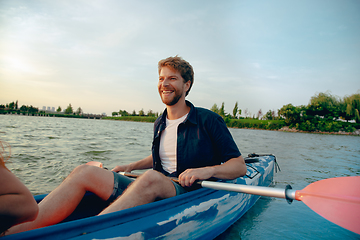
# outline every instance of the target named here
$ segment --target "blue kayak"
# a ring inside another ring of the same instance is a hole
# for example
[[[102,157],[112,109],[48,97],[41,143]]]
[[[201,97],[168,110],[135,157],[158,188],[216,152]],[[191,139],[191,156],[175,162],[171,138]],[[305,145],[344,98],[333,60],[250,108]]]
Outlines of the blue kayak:
[[[249,210],[260,197],[257,195],[202,188],[197,190],[171,198],[100,216],[95,216],[107,205],[93,193],[87,193],[73,214],[61,223],[51,226],[3,237],[2,239],[104,239],[201,239],[212,239],[221,234]],[[247,172],[246,176],[226,182],[234,184],[243,184],[261,186],[268,186],[272,183],[274,172],[276,168],[276,158],[272,155],[246,157]],[[38,202],[46,196],[44,195],[34,196]]]

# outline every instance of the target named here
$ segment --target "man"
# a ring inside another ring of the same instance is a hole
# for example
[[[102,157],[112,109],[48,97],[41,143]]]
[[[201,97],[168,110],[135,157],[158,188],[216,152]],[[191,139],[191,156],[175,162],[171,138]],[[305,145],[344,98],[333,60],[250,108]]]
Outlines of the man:
[[[65,179],[63,183],[48,195],[39,205],[39,215],[35,221],[23,224],[10,230],[11,233],[47,226],[60,222],[72,213],[81,200],[86,191],[91,191],[104,200],[114,202],[100,214],[113,212],[152,202],[158,199],[169,198],[187,192],[196,180],[202,180],[211,178],[226,179],[233,179],[246,174],[246,165],[222,118],[218,115],[206,109],[196,108],[185,99],[192,86],[194,73],[191,65],[181,58],[176,56],[161,60],[158,65],[159,69],[159,75],[158,90],[161,98],[166,107],[164,114],[157,119],[154,125],[154,137],[151,155],[141,160],[127,165],[117,166],[110,171],[95,167],[86,165],[79,166]],[[153,168],[147,171],[134,181],[115,172],[121,171],[130,172],[134,170],[148,169]],[[179,180],[179,184],[173,182],[166,176],[176,176]]]

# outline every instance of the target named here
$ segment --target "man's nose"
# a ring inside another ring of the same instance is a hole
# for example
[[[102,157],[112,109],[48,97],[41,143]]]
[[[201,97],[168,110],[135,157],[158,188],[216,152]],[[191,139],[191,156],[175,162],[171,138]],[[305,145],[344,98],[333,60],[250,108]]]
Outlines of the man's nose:
[[[169,79],[165,78],[162,83],[163,86],[168,86],[169,84]]]

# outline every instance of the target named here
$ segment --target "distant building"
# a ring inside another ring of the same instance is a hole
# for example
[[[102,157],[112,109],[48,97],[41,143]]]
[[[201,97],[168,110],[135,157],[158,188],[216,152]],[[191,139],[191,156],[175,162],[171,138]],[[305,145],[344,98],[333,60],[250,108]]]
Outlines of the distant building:
[[[43,105],[43,109],[42,107],[43,111],[48,112],[55,112],[55,107],[46,106],[48,107],[44,106]]]

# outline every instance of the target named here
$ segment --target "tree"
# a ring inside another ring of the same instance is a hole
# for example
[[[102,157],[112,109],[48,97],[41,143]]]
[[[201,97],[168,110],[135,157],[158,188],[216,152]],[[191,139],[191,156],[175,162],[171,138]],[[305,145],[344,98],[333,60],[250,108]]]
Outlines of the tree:
[[[236,102],[233,110],[233,118],[237,119],[235,118],[237,118],[238,108],[238,102]]]
[[[223,101],[221,108],[219,110],[219,115],[223,117],[224,119],[226,114],[226,112],[225,114],[224,103]]]
[[[34,108],[31,104],[29,108],[28,106],[28,112],[31,113],[36,113],[40,110],[39,109],[35,107]]]
[[[344,97],[344,98],[342,102],[342,106],[341,108],[342,110],[340,114],[345,120],[355,120],[358,124],[360,121],[359,117],[360,105],[360,95],[359,93],[348,96]]]
[[[219,109],[216,103],[211,107],[211,109],[210,110],[218,114],[219,113]]]
[[[119,110],[118,114],[122,116],[129,116],[129,113],[125,110]]]
[[[359,111],[357,108],[355,111],[355,119],[356,123],[360,123],[360,116]]]
[[[155,117],[155,112],[154,114],[152,110],[150,110],[147,112],[147,116],[151,117]]]
[[[247,107],[244,112],[245,116],[245,118],[251,117],[251,113],[248,109]]]
[[[23,105],[20,107],[20,111],[25,112],[27,112],[28,111],[28,107],[24,105]]]
[[[145,116],[144,110],[142,108],[139,112],[139,116]]]
[[[306,113],[309,115],[316,116],[320,116],[330,120],[337,119],[340,115],[340,101],[329,93],[319,93],[319,94],[312,97],[311,98],[309,105],[308,104]]]
[[[10,110],[14,110],[15,108],[15,104],[16,103],[13,102],[9,103],[8,107]]]
[[[112,112],[112,116],[117,116],[119,113],[120,112]]]
[[[83,112],[80,106],[76,111],[75,113],[78,115],[81,115]]]
[[[264,119],[267,120],[275,120],[275,112],[271,110],[270,110],[264,115]]]
[[[63,111],[61,110],[63,109],[59,106],[56,111],[59,112]]]
[[[261,119],[263,115],[262,110],[260,109],[257,114],[257,119]]]
[[[65,110],[65,114],[73,114],[73,109],[70,103],[67,108]]]
[[[300,122],[301,117],[300,112],[301,114],[301,108],[293,106],[292,104],[286,104],[288,105],[284,105],[279,111],[279,115],[285,118],[285,123],[288,124],[295,124]]]

